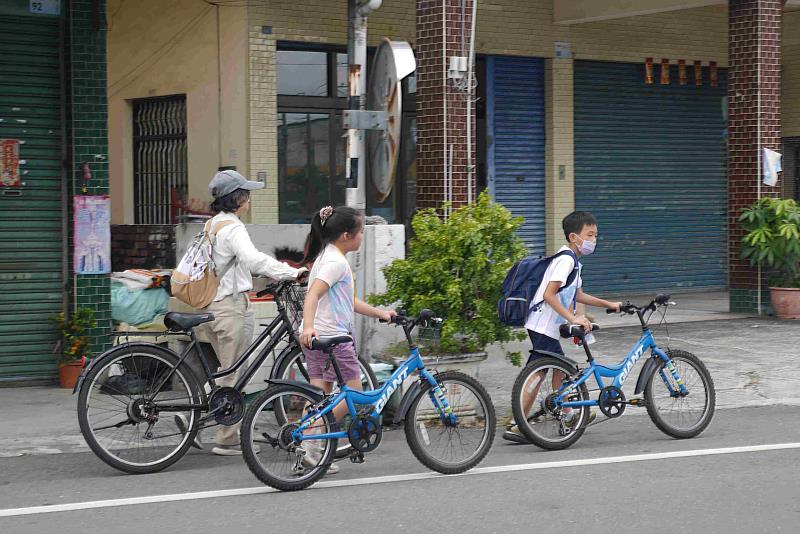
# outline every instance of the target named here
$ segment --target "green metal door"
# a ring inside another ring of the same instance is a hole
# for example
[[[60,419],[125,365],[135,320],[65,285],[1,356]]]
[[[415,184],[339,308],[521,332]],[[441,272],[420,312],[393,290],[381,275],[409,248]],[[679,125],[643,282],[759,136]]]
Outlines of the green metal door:
[[[63,132],[61,66],[61,17],[53,14],[12,13],[16,2],[0,9],[0,138],[4,151],[4,170],[13,167],[15,145],[18,150],[18,184],[6,173],[5,185],[0,185],[0,383],[11,381],[50,381],[55,378],[57,368],[53,351],[57,336],[51,320],[63,308],[66,270],[64,205]]]

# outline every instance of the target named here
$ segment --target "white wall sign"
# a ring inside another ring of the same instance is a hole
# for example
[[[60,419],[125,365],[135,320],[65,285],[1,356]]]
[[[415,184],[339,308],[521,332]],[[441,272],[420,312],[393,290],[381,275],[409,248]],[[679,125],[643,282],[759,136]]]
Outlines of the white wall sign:
[[[60,0],[30,0],[29,5],[29,12],[36,14],[60,15],[60,10],[61,4]]]

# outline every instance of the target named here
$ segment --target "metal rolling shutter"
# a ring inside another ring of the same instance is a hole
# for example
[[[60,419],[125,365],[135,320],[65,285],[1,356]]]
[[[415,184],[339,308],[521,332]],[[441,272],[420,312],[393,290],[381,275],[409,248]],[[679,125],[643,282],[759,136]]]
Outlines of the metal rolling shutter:
[[[665,290],[725,288],[727,284],[727,195],[725,122],[723,115],[724,97],[726,93],[726,72],[720,69],[718,87],[709,87],[708,69],[704,67],[704,85],[695,88],[691,66],[688,85],[679,86],[677,67],[672,67],[669,85],[644,84],[644,65],[600,62],[576,61],[574,81],[575,97],[574,130],[576,209],[590,211],[598,218],[600,235],[597,252],[585,260],[584,282],[588,292],[607,294],[646,292]]]
[[[0,191],[0,381],[17,380],[50,380],[57,374],[53,350],[57,337],[51,318],[62,309],[64,301],[64,229],[62,198],[62,91],[60,77],[60,18],[47,16],[16,16],[0,14],[0,117],[0,139],[20,139],[20,179],[23,184],[17,197],[12,190]]]
[[[543,59],[489,56],[487,60],[487,130],[489,137],[487,159],[490,191],[495,201],[501,203],[515,215],[524,217],[525,221],[518,232],[531,254],[543,254],[545,250],[545,138],[544,71]]]

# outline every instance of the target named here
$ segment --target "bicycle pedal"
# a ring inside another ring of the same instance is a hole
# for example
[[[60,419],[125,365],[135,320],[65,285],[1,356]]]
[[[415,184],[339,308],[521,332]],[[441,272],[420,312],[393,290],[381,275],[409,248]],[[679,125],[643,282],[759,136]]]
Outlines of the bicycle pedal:
[[[350,456],[350,461],[354,464],[361,464],[365,463],[365,459],[363,453],[357,452],[359,453],[351,453]]]

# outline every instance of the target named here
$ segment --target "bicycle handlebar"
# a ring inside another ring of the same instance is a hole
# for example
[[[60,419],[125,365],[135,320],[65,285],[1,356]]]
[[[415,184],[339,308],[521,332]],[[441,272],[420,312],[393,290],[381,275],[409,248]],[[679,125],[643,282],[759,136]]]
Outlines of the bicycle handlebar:
[[[619,313],[626,313],[627,314],[632,315],[638,312],[645,312],[650,310],[654,311],[659,306],[667,306],[674,303],[670,302],[671,294],[658,294],[651,302],[644,306],[637,306],[628,301],[622,304]],[[606,310],[606,314],[618,313],[613,310]]]
[[[299,282],[293,278],[288,280],[284,280],[267,285],[264,289],[256,293],[256,297],[261,297],[268,294],[272,295],[276,297],[280,295],[285,289],[293,285],[305,286],[306,284],[303,282]]]
[[[422,322],[431,321],[437,323],[443,322],[441,318],[436,317],[432,311],[424,308],[417,317],[409,317],[402,310],[392,317],[391,324],[402,326],[411,325],[413,326]],[[388,324],[389,322],[382,320],[378,321],[382,323]]]

